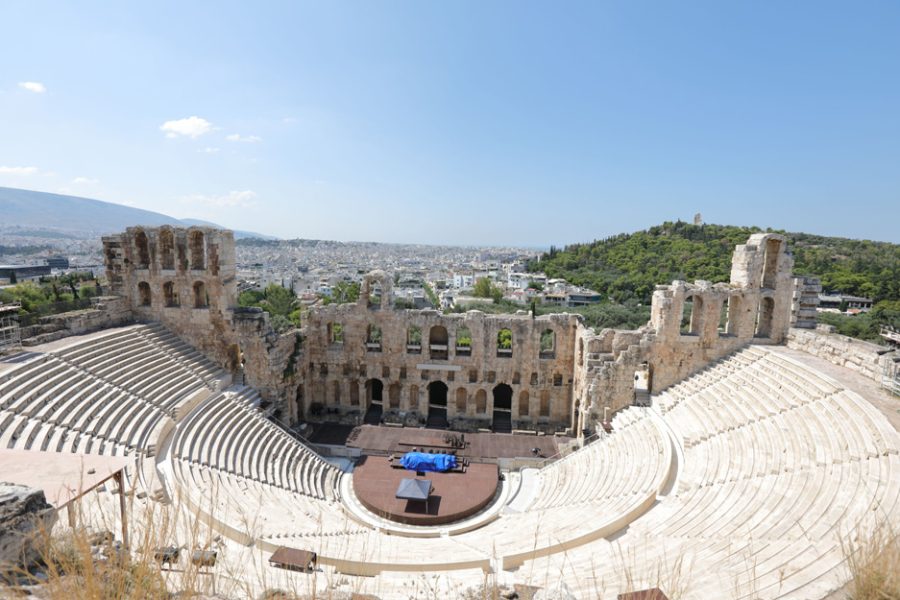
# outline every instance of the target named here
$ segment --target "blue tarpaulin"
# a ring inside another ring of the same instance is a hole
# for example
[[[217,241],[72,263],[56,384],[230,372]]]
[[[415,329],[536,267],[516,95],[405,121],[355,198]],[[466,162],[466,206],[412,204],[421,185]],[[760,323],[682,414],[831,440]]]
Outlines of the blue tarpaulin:
[[[402,457],[400,462],[406,470],[421,471],[429,471],[444,472],[453,469],[457,467],[456,457],[448,454],[432,454],[416,452],[408,452]]]

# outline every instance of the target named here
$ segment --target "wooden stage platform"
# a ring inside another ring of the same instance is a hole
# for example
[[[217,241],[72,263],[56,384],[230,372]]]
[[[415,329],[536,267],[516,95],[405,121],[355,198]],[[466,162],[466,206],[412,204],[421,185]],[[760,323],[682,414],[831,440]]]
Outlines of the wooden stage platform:
[[[484,463],[470,463],[465,472],[428,473],[423,477],[416,477],[415,472],[393,467],[385,456],[362,456],[353,472],[353,483],[356,496],[365,507],[377,515],[397,522],[414,525],[439,525],[461,520],[476,513],[489,504],[495,496],[499,483],[499,470],[496,465]],[[432,482],[433,490],[430,496],[427,513],[424,502],[395,499],[395,493],[401,480],[406,478],[427,479]]]

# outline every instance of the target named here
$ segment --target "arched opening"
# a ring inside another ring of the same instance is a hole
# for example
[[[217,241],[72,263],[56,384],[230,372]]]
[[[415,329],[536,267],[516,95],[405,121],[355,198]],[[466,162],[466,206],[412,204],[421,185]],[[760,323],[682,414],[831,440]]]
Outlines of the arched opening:
[[[334,381],[332,384],[332,404],[336,406],[341,405],[341,389],[340,382]]]
[[[175,270],[175,242],[173,233],[171,229],[166,227],[161,229],[159,233],[158,243],[160,262],[160,268],[164,270]]]
[[[205,270],[205,237],[202,231],[195,230],[190,232],[189,239],[190,269],[194,270]]]
[[[205,284],[199,281],[194,283],[193,288],[194,308],[208,308],[208,295],[206,291]]]
[[[527,417],[529,413],[530,396],[528,391],[521,391],[519,399],[519,410],[518,408],[519,417]]]
[[[549,390],[542,390],[541,393],[540,398],[539,417],[550,417],[550,394]]]
[[[511,387],[505,383],[501,383],[493,388],[493,412],[492,427],[495,433],[512,433],[511,418],[512,399],[513,393]]]
[[[327,324],[327,332],[329,344],[336,345],[342,345],[344,341],[342,324],[333,322]]]
[[[458,415],[465,415],[467,406],[467,393],[465,388],[460,387],[456,391],[456,411]]]
[[[419,411],[419,388],[415,385],[411,385],[409,388],[408,409],[414,411]]]
[[[173,282],[170,281],[163,284],[163,291],[164,303],[166,307],[175,307],[179,306],[179,301],[177,292],[175,291],[175,287]]]
[[[762,273],[761,288],[775,289],[777,280],[777,269],[778,257],[781,247],[781,240],[769,238],[766,243],[763,275]]]
[[[497,357],[512,357],[512,334],[511,330],[505,328],[498,331],[497,342]]]
[[[429,332],[429,351],[431,360],[446,360],[448,357],[448,332],[446,328],[442,326],[432,326]]]
[[[142,230],[138,230],[135,235],[134,238],[137,262],[136,269],[145,269],[149,268],[150,261],[150,257],[148,239],[146,233]]]
[[[358,382],[354,380],[349,382],[349,388],[350,406],[360,406],[359,387]]]
[[[378,282],[374,282],[370,285],[367,300],[367,307],[371,309],[381,309],[382,297],[383,292],[381,284]]]
[[[472,338],[470,330],[466,326],[462,326],[457,329],[456,334],[455,352],[457,356],[468,356],[471,354],[472,342]]]
[[[740,316],[742,308],[742,299],[738,296],[732,296],[728,298],[727,307],[727,318],[726,333],[735,336],[739,335],[739,330]]]
[[[767,338],[771,336],[772,330],[772,324],[774,312],[774,300],[769,297],[765,297],[760,300],[757,315],[755,333],[755,337]]]
[[[581,337],[578,342],[578,366],[583,366],[584,352],[584,341]]]
[[[412,326],[407,329],[407,352],[410,354],[421,354],[422,336],[421,328],[417,326]]]
[[[400,405],[400,397],[401,389],[399,383],[394,383],[390,385],[388,394],[389,398],[389,407],[392,409],[399,409]]]
[[[367,408],[364,421],[367,424],[375,425],[380,424],[383,410],[383,384],[381,380],[377,379],[370,379],[365,383],[366,403]]]
[[[380,328],[374,324],[370,324],[367,329],[366,347],[369,352],[380,352],[382,349],[382,332]]]
[[[478,414],[486,414],[486,405],[487,395],[485,390],[479,389],[475,395],[475,412]]]
[[[681,335],[698,335],[701,333],[702,321],[703,299],[698,296],[687,296],[683,303],[683,313],[680,331]]]
[[[447,397],[448,387],[444,382],[438,381],[434,381],[427,386],[429,410],[428,411],[427,426],[434,428],[445,428],[450,427],[447,418]]]
[[[540,335],[539,357],[545,359],[551,359],[555,357],[556,341],[556,333],[551,329],[544,329]]]
[[[138,288],[139,300],[140,306],[146,307],[150,307],[152,303],[152,299],[151,290],[149,283],[145,282],[141,282],[138,284]]]

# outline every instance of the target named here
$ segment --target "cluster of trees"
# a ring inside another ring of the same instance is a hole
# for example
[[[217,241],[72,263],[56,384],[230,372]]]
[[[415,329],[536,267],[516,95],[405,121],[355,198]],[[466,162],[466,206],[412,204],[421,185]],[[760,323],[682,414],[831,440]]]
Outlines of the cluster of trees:
[[[550,277],[559,277],[600,292],[611,302],[597,309],[600,313],[586,318],[589,322],[606,321],[621,322],[623,327],[645,318],[655,285],[678,279],[690,281],[701,279],[713,282],[727,282],[730,276],[731,258],[735,245],[744,243],[751,234],[761,232],[761,228],[714,225],[695,225],[678,221],[664,223],[644,231],[619,235],[585,244],[570,245],[561,250],[554,247],[527,266],[530,271],[543,271]],[[821,321],[836,325],[840,333],[877,341],[880,325],[895,323],[896,302],[900,300],[900,245],[888,243],[776,231],[786,236],[795,261],[795,274],[819,277],[826,291],[868,297],[876,302],[876,309],[866,315],[851,317],[836,315],[821,316]]]
[[[239,295],[238,304],[242,307],[257,307],[261,308],[270,315],[270,323],[276,331],[283,331],[292,327],[299,327],[301,322],[301,307],[298,299],[292,291],[280,285],[272,283],[263,290],[246,290]]]
[[[71,273],[54,277],[44,277],[37,281],[25,281],[0,290],[0,303],[17,303],[21,305],[21,314],[53,314],[75,309],[81,307],[86,299],[102,294],[102,288],[89,271],[84,273]]]
[[[619,235],[585,244],[570,245],[561,250],[554,248],[529,264],[529,271],[545,271],[549,277],[562,277],[573,283],[591,288],[618,302],[633,300],[648,304],[655,285],[678,279],[691,281],[699,279],[715,282],[728,282],[734,246],[745,242],[752,233],[761,232],[761,228],[715,225],[695,225],[679,221],[664,223],[644,231]],[[794,273],[820,277],[826,290],[870,297],[876,301],[900,299],[900,245],[778,231],[786,236],[795,260]]]
[[[503,290],[498,286],[494,285],[490,279],[485,277],[476,280],[473,290],[473,296],[479,298],[487,298],[492,299],[495,304],[500,302],[503,297]]]
[[[351,282],[341,281],[334,285],[332,289],[332,295],[323,297],[323,304],[329,304],[334,303],[338,304],[349,303],[354,303],[359,300],[360,288],[359,282]]]
[[[819,322],[835,326],[837,333],[877,343],[884,344],[884,339],[880,335],[881,325],[888,325],[900,330],[900,300],[884,300],[874,305],[872,311],[852,316],[834,313],[819,313],[818,318]]]

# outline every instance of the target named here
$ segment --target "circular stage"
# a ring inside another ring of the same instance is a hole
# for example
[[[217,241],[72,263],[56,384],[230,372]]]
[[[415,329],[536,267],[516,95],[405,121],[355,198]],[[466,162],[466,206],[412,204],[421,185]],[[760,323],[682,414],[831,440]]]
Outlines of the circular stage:
[[[387,456],[364,456],[358,462],[353,472],[353,485],[356,496],[363,506],[377,515],[399,523],[424,526],[451,523],[467,518],[489,505],[494,498],[499,484],[499,468],[496,464],[470,463],[464,472],[428,473],[423,476],[416,476],[415,472],[392,466],[400,462],[389,462]],[[427,503],[421,501],[397,499],[395,495],[403,479],[429,480],[432,484],[432,490]]]

